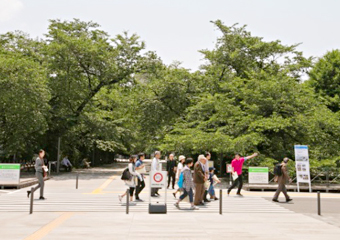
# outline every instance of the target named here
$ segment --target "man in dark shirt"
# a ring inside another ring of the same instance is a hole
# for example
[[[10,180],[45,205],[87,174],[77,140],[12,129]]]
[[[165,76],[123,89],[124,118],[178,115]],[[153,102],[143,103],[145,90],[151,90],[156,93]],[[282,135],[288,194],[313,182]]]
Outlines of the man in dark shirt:
[[[169,160],[167,162],[168,181],[168,185],[167,188],[169,188],[171,180],[172,180],[172,189],[174,189],[175,183],[176,167],[176,161],[174,159],[174,154],[170,154],[169,156]]]

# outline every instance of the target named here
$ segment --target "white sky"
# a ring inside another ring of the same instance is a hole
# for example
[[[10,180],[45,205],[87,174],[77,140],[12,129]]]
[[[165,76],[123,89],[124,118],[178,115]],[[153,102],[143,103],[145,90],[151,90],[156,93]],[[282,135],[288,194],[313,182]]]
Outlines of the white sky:
[[[247,31],[251,31],[253,35],[262,36],[266,41],[279,39],[285,44],[304,43],[298,48],[308,56],[320,57],[330,50],[340,48],[340,1],[336,0],[0,0],[0,33],[17,30],[21,30],[28,33],[33,37],[42,37],[47,31],[48,19],[54,19],[71,20],[76,17],[87,22],[91,20],[100,24],[104,30],[113,36],[126,30],[132,33],[137,33],[146,43],[147,49],[156,51],[167,65],[175,60],[183,62],[184,67],[196,70],[202,62],[202,55],[197,51],[205,48],[212,49],[219,33],[209,21],[219,19],[229,26],[235,23],[248,25]]]

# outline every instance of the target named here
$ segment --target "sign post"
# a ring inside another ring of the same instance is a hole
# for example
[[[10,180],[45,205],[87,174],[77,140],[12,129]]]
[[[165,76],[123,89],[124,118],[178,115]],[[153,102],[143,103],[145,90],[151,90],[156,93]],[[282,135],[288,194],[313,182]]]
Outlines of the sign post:
[[[249,184],[268,184],[269,182],[269,172],[268,167],[249,167],[249,169],[248,180]]]
[[[150,172],[150,186],[149,205],[149,212],[150,214],[155,213],[167,213],[167,203],[166,205],[167,199],[167,172],[165,171],[153,171],[155,172]],[[155,204],[152,203],[151,198],[151,192],[152,188],[156,188],[160,189],[165,188],[164,204],[161,204],[158,202]]]
[[[20,182],[20,164],[0,164],[0,184],[1,186],[10,185],[18,185]]]
[[[308,146],[304,145],[296,145],[294,146],[295,154],[295,158],[297,186],[298,192],[300,192],[300,189],[299,184],[302,183],[308,183],[309,185],[309,192],[312,192],[311,186],[310,173],[309,155],[308,152]]]

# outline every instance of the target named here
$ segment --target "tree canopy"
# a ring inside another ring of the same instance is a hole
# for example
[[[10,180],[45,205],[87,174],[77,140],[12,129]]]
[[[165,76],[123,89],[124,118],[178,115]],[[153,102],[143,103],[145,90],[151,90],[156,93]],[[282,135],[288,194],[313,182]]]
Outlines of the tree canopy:
[[[57,137],[63,138],[62,151],[75,159],[90,157],[95,150],[109,153],[128,154],[142,151],[149,152],[160,149],[166,152],[172,151],[184,154],[197,154],[207,150],[220,154],[231,155],[236,152],[247,153],[253,151],[261,152],[260,165],[285,156],[293,157],[293,145],[306,144],[310,146],[312,158],[316,161],[338,159],[340,134],[339,108],[340,50],[333,50],[315,63],[297,50],[298,45],[285,45],[278,40],[269,42],[251,34],[244,26],[226,26],[219,20],[211,23],[222,33],[213,49],[200,50],[204,58],[204,63],[196,73],[184,68],[177,62],[166,66],[155,52],[147,51],[145,44],[136,34],[125,33],[112,37],[97,24],[76,19],[72,21],[51,20],[45,38],[34,40],[22,32],[7,33],[0,36],[0,144],[4,157],[19,156],[28,157],[39,148],[44,148],[55,157]],[[307,72],[311,78],[304,81]]]

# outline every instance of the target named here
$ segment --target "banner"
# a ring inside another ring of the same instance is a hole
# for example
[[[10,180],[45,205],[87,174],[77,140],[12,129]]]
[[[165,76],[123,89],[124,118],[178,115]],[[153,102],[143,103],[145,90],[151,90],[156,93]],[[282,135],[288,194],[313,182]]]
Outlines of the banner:
[[[19,184],[20,182],[20,164],[0,164],[0,185],[6,185],[15,184]]]
[[[297,183],[298,189],[299,191],[299,183],[308,183],[311,191],[311,187],[310,170],[309,157],[308,150],[308,146],[304,145],[296,145],[294,146],[295,154],[296,174]]]
[[[268,184],[269,182],[269,172],[268,167],[249,167],[248,182],[250,184]]]

